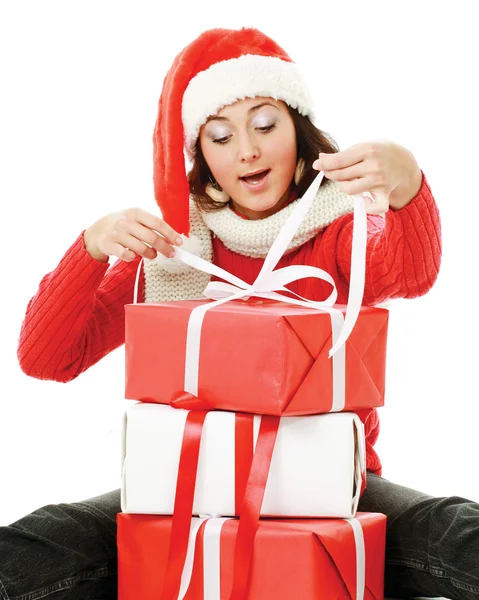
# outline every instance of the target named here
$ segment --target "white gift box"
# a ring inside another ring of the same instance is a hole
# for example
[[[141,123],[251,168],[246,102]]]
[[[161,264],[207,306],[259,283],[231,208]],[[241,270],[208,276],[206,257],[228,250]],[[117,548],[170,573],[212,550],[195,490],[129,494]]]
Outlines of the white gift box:
[[[281,418],[260,515],[279,517],[325,517],[352,518],[356,512],[365,471],[365,443],[363,423],[355,413],[342,412],[317,415]],[[184,429],[188,411],[160,404],[136,403],[125,412],[123,430],[121,510],[128,513],[172,515],[174,505],[178,470]],[[235,516],[235,412],[211,411],[206,415],[201,441],[193,510],[194,515]],[[261,416],[254,415],[254,444],[257,438]]]

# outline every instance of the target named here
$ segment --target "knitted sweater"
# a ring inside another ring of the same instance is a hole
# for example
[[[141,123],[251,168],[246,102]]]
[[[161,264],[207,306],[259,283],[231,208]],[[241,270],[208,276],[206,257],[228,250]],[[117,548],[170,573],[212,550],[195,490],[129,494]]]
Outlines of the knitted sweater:
[[[75,378],[110,352],[123,344],[125,339],[124,305],[133,302],[133,289],[139,258],[131,262],[117,261],[111,265],[96,261],[86,252],[82,232],[65,254],[56,268],[41,280],[37,293],[29,302],[21,329],[17,353],[21,368],[27,375],[38,378],[66,382]],[[394,298],[412,298],[425,294],[436,280],[441,260],[441,230],[438,209],[424,174],[422,184],[417,196],[405,207],[397,211],[389,210],[385,216],[368,215],[367,269],[363,304],[372,305]],[[334,278],[338,291],[338,304],[347,302],[352,237],[353,213],[339,218],[293,252],[282,257],[278,267],[296,264],[310,264],[324,269]],[[263,259],[248,258],[228,250],[218,238],[213,238],[214,263],[248,282],[252,282],[259,272]],[[379,421],[376,409],[357,411],[365,425],[367,460],[367,469],[380,475],[382,471],[381,463],[373,447],[379,433]],[[317,280],[306,279],[289,285],[290,289],[303,296],[316,300],[324,300],[330,294],[330,284]],[[144,281],[140,279],[139,299],[143,297]]]

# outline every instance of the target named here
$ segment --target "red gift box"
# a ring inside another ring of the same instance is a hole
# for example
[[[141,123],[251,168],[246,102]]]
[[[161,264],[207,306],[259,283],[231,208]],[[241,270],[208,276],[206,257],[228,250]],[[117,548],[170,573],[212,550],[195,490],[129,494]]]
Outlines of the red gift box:
[[[386,516],[378,513],[357,513],[356,519],[277,520],[261,518],[256,535],[249,581],[245,600],[315,600],[320,597],[326,600],[353,599],[384,600],[384,575]],[[118,513],[118,537],[119,600],[154,600],[161,599],[169,550],[172,518],[152,515],[138,515]],[[219,539],[219,557],[217,566],[206,563],[216,559],[205,555],[212,546],[204,526],[209,520],[203,521],[197,535],[192,569],[184,571],[182,589],[177,600],[206,600],[203,590],[209,585],[208,600],[214,599],[215,581],[206,581],[219,575],[216,596],[218,600],[228,600],[233,578],[234,548],[239,520],[233,519],[224,521]],[[363,535],[358,538],[349,520],[359,524]],[[364,562],[358,561],[358,554],[364,553]]]
[[[362,307],[356,323],[345,345],[345,385],[344,404],[338,408],[333,405],[333,362],[337,356],[327,357],[332,345],[331,315],[311,308],[304,308],[280,302],[265,302],[234,300],[206,312],[201,330],[198,372],[198,397],[210,407],[225,410],[275,415],[302,415],[324,413],[334,410],[353,410],[382,406],[384,401],[387,327],[389,313],[385,308]],[[195,308],[210,301],[179,301],[171,302],[127,305],[125,342],[126,360],[126,398],[146,402],[169,403],[185,389],[186,338],[190,315]],[[345,315],[345,305],[335,305]]]

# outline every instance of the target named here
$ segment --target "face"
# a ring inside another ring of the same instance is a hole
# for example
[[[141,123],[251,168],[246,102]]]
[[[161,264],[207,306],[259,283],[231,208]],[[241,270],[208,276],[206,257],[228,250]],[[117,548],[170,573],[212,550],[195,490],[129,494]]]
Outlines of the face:
[[[293,121],[284,102],[267,97],[255,97],[238,101],[221,109],[217,114],[209,118],[200,131],[200,141],[202,152],[214,178],[231,199],[232,205],[235,210],[251,219],[259,219],[267,217],[281,209],[287,201],[297,161],[296,142],[296,135]]]

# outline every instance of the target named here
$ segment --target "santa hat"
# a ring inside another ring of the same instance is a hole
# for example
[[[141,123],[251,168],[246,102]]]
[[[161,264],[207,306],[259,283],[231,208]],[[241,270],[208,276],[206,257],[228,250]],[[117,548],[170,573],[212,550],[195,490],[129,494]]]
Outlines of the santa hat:
[[[165,78],[158,108],[158,115],[153,136],[154,154],[154,190],[156,201],[162,212],[163,219],[177,231],[188,235],[190,231],[189,197],[190,193],[186,172],[185,155],[192,157],[201,126],[222,107],[247,97],[266,96],[283,101],[303,115],[312,117],[312,104],[306,84],[296,65],[283,49],[270,38],[255,28],[245,28],[234,30],[216,28],[206,31],[182,50],[175,59]]]

